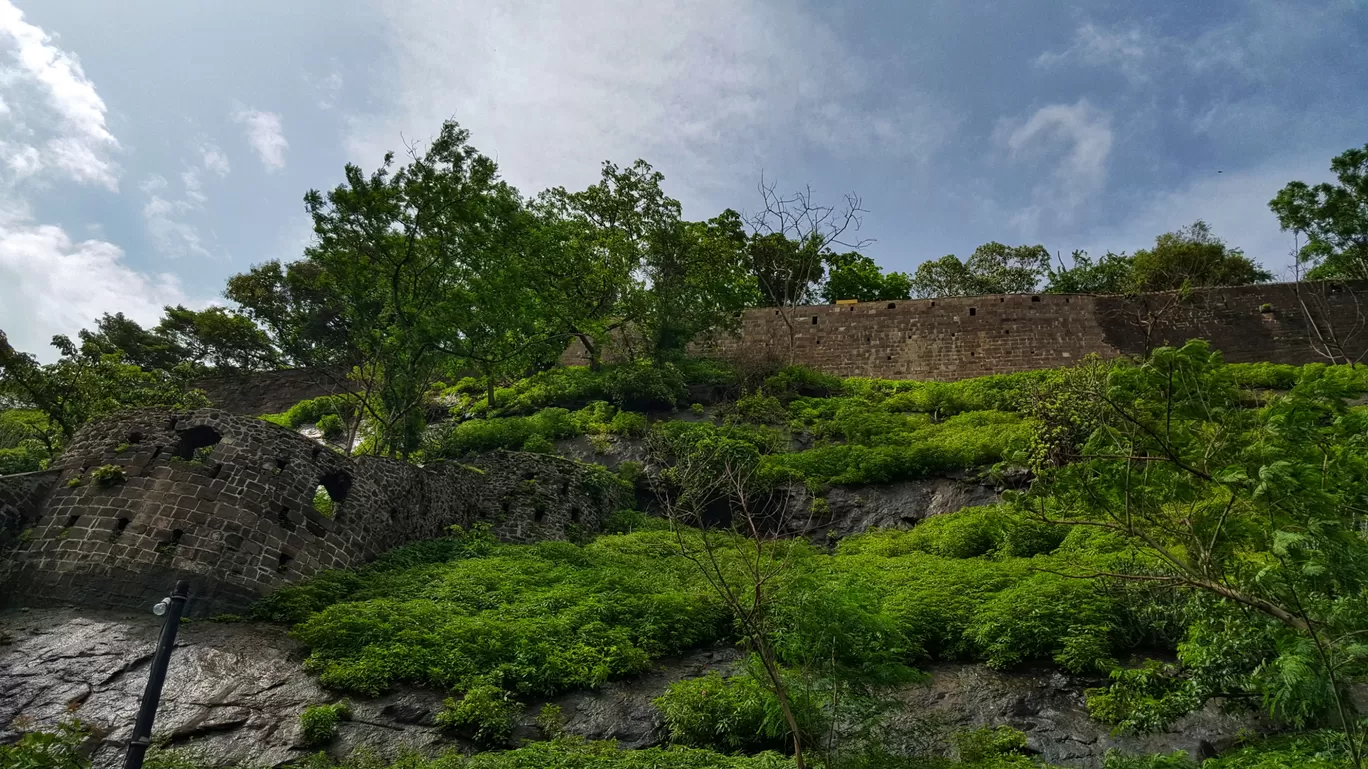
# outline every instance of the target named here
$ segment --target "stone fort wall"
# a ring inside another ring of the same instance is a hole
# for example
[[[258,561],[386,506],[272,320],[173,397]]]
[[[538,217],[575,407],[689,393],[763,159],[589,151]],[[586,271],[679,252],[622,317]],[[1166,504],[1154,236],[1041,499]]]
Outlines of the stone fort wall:
[[[467,464],[444,462],[425,467],[379,457],[348,458],[291,431],[260,420],[210,408],[183,412],[153,409],[128,412],[86,425],[47,473],[0,478],[0,498],[14,498],[14,517],[24,529],[8,559],[3,592],[15,603],[68,602],[91,607],[143,607],[165,595],[177,578],[191,581],[194,615],[239,611],[270,590],[325,570],[355,566],[394,546],[442,535],[448,526],[488,522],[502,540],[520,542],[560,539],[600,530],[604,517],[621,505],[621,492],[585,465],[551,456],[502,451],[474,458]],[[121,482],[101,484],[91,471],[105,465],[117,465],[127,477]],[[333,517],[321,515],[312,502],[321,485],[333,500]]]
[[[1198,289],[1185,296],[1172,292],[1126,296],[1047,294],[1014,294],[800,307],[783,312],[773,307],[745,310],[738,332],[699,341],[691,345],[691,353],[743,363],[789,362],[806,365],[835,375],[944,381],[1067,365],[1093,353],[1106,357],[1143,354],[1153,347],[1204,338],[1230,362],[1265,361],[1298,364],[1327,361],[1311,344],[1328,330],[1336,331],[1353,357],[1368,351],[1368,283],[1301,283]],[[584,348],[576,341],[561,358],[567,366],[588,363]]]

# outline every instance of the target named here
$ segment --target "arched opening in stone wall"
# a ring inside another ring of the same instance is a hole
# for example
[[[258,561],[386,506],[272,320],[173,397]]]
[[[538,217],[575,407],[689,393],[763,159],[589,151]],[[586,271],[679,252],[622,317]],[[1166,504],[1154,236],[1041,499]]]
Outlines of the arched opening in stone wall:
[[[333,471],[322,476],[316,489],[313,502],[315,510],[326,517],[340,520],[343,513],[343,506],[352,484],[352,478],[350,474],[344,471]]]
[[[208,426],[200,425],[179,432],[179,439],[174,451],[174,456],[185,461],[204,462],[209,456],[213,448],[221,441],[222,437],[217,431]]]

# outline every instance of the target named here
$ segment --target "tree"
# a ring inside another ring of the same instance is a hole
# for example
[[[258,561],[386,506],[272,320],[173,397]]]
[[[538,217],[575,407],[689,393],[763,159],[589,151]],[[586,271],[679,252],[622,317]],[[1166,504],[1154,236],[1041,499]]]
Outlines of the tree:
[[[349,316],[342,311],[341,300],[322,264],[304,259],[284,264],[275,260],[251,267],[249,271],[232,276],[227,283],[225,297],[239,305],[242,312],[266,330],[273,344],[280,352],[285,361],[293,365],[324,368],[341,367],[347,370],[356,363],[356,352],[350,345]]]
[[[751,236],[748,251],[750,266],[762,295],[778,312],[788,332],[790,361],[792,359],[797,331],[795,321],[796,308],[810,304],[825,271],[824,262],[835,245],[857,250],[872,243],[872,239],[856,239],[848,236],[859,230],[865,210],[858,195],[846,193],[842,204],[834,206],[815,203],[810,186],[787,196],[779,195],[774,184],[766,184],[763,177],[758,185],[763,207],[749,217]]]
[[[1283,230],[1307,235],[1307,242],[1296,253],[1298,264],[1310,267],[1305,277],[1314,280],[1337,278],[1358,279],[1368,278],[1368,143],[1361,148],[1351,148],[1331,160],[1331,168],[1338,180],[1338,184],[1324,183],[1312,186],[1299,181],[1289,182],[1269,204]]]
[[[903,272],[892,272],[885,274],[871,258],[855,252],[826,255],[827,280],[822,289],[823,300],[829,304],[845,298],[865,302],[909,299],[911,290],[911,278]]]
[[[1348,683],[1368,672],[1368,648],[1357,639],[1368,629],[1364,591],[1368,586],[1368,544],[1359,531],[1365,514],[1360,479],[1368,464],[1363,415],[1350,411],[1345,400],[1358,389],[1348,367],[1305,372],[1292,391],[1253,409],[1244,402],[1229,368],[1201,341],[1178,348],[1160,348],[1143,364],[1084,369],[1065,377],[1066,397],[1050,396],[1038,411],[1057,423],[1040,434],[1039,473],[1029,491],[1012,502],[1041,522],[1101,532],[1118,539],[1117,557],[1100,569],[1081,565],[1070,577],[1119,581],[1193,596],[1198,620],[1178,653],[1187,675],[1158,681],[1148,674],[1121,670],[1105,705],[1131,711],[1120,715],[1132,723],[1163,724],[1214,696],[1253,690],[1273,713],[1299,726],[1328,718],[1343,726],[1355,767],[1363,763],[1363,736],[1348,700]],[[1150,693],[1129,692],[1138,684]]]
[[[1236,286],[1268,281],[1273,276],[1245,256],[1241,250],[1230,247],[1214,235],[1204,221],[1199,220],[1192,225],[1158,236],[1152,249],[1137,251],[1133,257],[1133,276],[1136,290],[1150,292],[1174,290],[1184,287],[1221,286]]]
[[[234,373],[276,369],[281,365],[280,355],[265,332],[247,316],[222,307],[210,307],[198,312],[178,305],[166,308],[166,314],[155,330],[156,337],[164,340],[169,348],[183,352],[184,360],[220,373]]]
[[[171,370],[146,370],[124,360],[121,353],[93,356],[82,352],[67,336],[54,336],[52,343],[62,355],[53,364],[41,364],[30,354],[15,350],[0,331],[0,389],[13,403],[40,411],[54,430],[43,438],[53,453],[91,419],[128,408],[159,406],[191,408],[207,405],[203,392],[189,388],[189,379],[196,372],[183,364]]]
[[[1035,290],[1049,267],[1049,255],[1043,246],[1008,246],[994,241],[979,246],[965,263],[952,254],[919,266],[910,283],[913,295],[924,298],[1013,293],[1028,293]]]
[[[678,226],[681,211],[678,202],[665,195],[659,186],[664,177],[641,159],[625,169],[604,161],[600,182],[580,192],[569,192],[559,186],[542,192],[532,204],[541,219],[543,251],[537,264],[539,289],[547,299],[547,308],[563,331],[581,342],[589,353],[592,368],[600,368],[605,347],[616,333],[631,330],[647,311],[647,289],[644,278],[650,245]]]
[[[739,324],[741,310],[758,302],[759,290],[746,258],[748,242],[740,214],[729,209],[707,222],[681,222],[672,228],[660,231],[652,244],[646,263],[646,275],[650,285],[642,325],[651,344],[651,356],[657,363],[682,356],[688,343],[699,336],[721,329],[733,329]]]
[[[408,163],[395,169],[393,152],[387,154],[380,168],[367,177],[357,165],[346,165],[344,182],[325,194],[315,190],[305,196],[306,207],[313,220],[316,242],[305,250],[305,258],[319,268],[318,280],[337,302],[334,309],[341,316],[336,327],[346,332],[345,346],[355,361],[352,377],[358,385],[352,395],[375,429],[374,451],[406,457],[418,444],[423,422],[422,401],[435,379],[453,370],[462,321],[469,319],[469,273],[506,227],[505,215],[516,208],[517,194],[498,178],[496,163],[468,145],[469,133],[450,120],[424,151],[408,147]]]
[[[727,608],[737,625],[744,646],[758,662],[761,674],[755,677],[776,699],[793,748],[795,766],[805,768],[805,746],[814,736],[805,731],[793,698],[789,679],[780,662],[778,598],[794,581],[793,558],[808,544],[800,540],[776,541],[770,533],[780,528],[775,519],[783,510],[758,482],[759,456],[753,445],[721,435],[673,435],[652,432],[650,450],[654,459],[665,467],[657,484],[657,498],[669,521],[681,554],[696,566],[714,594]],[[722,521],[708,525],[711,512],[725,510]]]
[[[78,334],[82,353],[94,359],[107,355],[121,353],[128,362],[147,370],[161,369],[168,370],[188,359],[187,351],[165,336],[143,328],[139,323],[120,312],[113,315],[106,313],[96,320],[94,331],[82,329]]]
[[[1075,250],[1072,255],[1072,266],[1066,266],[1060,261],[1058,270],[1051,268],[1048,273],[1048,283],[1045,289],[1046,293],[1124,294],[1134,290],[1134,258],[1123,253],[1118,255],[1109,251],[1095,262],[1083,251]]]

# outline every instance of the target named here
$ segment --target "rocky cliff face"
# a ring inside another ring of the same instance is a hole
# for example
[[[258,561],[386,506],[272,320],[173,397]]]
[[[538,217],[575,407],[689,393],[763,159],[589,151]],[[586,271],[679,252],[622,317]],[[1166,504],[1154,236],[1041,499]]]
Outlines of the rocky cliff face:
[[[130,733],[158,631],[158,621],[149,614],[83,612],[72,609],[34,609],[0,613],[0,742],[16,740],[22,731],[51,726],[73,716],[95,728],[93,750],[96,768],[121,766],[124,745]],[[298,734],[298,715],[306,706],[338,700],[301,669],[302,652],[281,627],[192,621],[183,628],[174,654],[155,729],[174,746],[193,748],[218,764],[250,760],[273,767],[309,754]],[[893,751],[934,748],[949,731],[963,726],[1007,724],[1027,732],[1031,748],[1050,761],[1079,768],[1098,767],[1108,747],[1149,753],[1182,749],[1198,756],[1254,724],[1210,709],[1184,719],[1170,732],[1139,738],[1116,738],[1087,718],[1081,691],[1094,683],[1043,669],[1003,672],[976,665],[939,665],[930,668],[930,682],[900,689],[894,720],[903,736],[889,739]],[[625,748],[661,744],[667,737],[659,714],[650,703],[671,681],[736,668],[735,650],[703,650],[662,664],[644,677],[611,683],[599,691],[570,693],[552,701],[562,707],[568,733],[595,739],[617,739]],[[370,701],[353,700],[353,719],[342,724],[330,751],[342,755],[363,744],[389,755],[406,746],[430,752],[463,745],[434,728],[433,719],[446,695],[434,691],[407,689]],[[515,737],[540,740],[533,703]]]

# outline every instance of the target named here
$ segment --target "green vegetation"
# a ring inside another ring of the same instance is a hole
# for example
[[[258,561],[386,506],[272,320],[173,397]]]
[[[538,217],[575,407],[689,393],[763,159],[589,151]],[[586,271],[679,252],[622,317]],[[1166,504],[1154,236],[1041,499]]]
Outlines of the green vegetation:
[[[506,744],[524,708],[509,692],[492,685],[476,685],[467,690],[461,700],[446,699],[444,708],[435,718],[439,726],[461,732],[481,746],[489,747]]]
[[[299,716],[300,732],[306,744],[312,747],[324,746],[334,738],[337,726],[341,721],[348,720],[351,716],[350,705],[343,701],[332,704],[324,704],[309,706]]]
[[[111,486],[124,483],[127,479],[127,474],[123,467],[116,465],[109,464],[96,467],[90,471],[91,480],[100,486]]]

